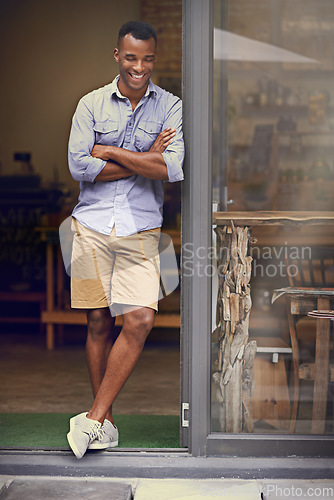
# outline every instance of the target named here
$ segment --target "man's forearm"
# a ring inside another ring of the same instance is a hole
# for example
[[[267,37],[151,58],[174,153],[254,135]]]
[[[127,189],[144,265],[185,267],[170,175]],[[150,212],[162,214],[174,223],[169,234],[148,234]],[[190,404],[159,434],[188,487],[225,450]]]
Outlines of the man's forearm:
[[[105,166],[99,174],[95,177],[95,181],[113,181],[132,176],[134,173],[130,170],[117,163],[108,160]]]
[[[135,152],[124,149],[111,146],[110,151],[111,159],[119,163],[133,172],[148,178],[158,180],[168,180],[167,166],[161,153],[157,152]]]
[[[102,146],[104,147],[95,146],[92,151],[92,155],[99,158],[116,162],[134,173],[150,179],[159,180],[168,180],[168,173],[166,164],[161,153],[149,151],[147,152],[135,152],[113,146]]]

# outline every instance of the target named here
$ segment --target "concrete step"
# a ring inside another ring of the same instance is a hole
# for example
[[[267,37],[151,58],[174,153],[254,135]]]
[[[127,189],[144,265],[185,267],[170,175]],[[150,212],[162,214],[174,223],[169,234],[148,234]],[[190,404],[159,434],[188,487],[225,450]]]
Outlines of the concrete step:
[[[2,480],[0,483],[0,500],[58,500],[61,498],[68,500],[81,500],[84,498],[91,500],[133,500],[131,484],[104,479],[93,480],[83,478],[77,479],[49,478],[16,478],[9,480]]]
[[[141,479],[135,489],[134,500],[203,500],[204,497],[207,500],[213,499],[236,500],[261,500],[261,494],[259,484],[255,481],[219,480],[186,480],[164,479],[155,480]]]

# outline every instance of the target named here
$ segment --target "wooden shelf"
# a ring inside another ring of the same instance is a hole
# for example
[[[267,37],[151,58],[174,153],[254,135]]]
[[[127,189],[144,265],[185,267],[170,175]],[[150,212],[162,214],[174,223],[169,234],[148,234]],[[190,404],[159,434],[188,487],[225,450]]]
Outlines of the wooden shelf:
[[[86,313],[85,311],[71,310],[68,311],[64,310],[54,310],[52,311],[43,311],[41,315],[41,321],[46,324],[51,323],[57,325],[69,324],[82,325],[87,325]],[[154,328],[180,328],[180,314],[174,313],[156,313]],[[117,316],[115,321],[116,326],[122,326],[122,321],[121,316]]]

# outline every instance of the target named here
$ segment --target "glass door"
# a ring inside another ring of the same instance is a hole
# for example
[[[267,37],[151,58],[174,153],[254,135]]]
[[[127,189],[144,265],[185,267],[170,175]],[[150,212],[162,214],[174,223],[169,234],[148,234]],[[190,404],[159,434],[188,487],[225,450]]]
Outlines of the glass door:
[[[249,230],[246,223],[232,225],[227,216],[224,224],[213,227],[212,208],[214,202],[232,218],[235,211],[255,215],[261,211],[333,212],[332,184],[334,180],[331,95],[333,86],[334,6],[330,0],[315,3],[311,1],[217,0],[206,2],[184,0],[184,84],[185,134],[187,151],[186,176],[183,192],[183,327],[187,341],[189,365],[189,450],[195,455],[281,456],[293,454],[303,456],[327,456],[332,454],[333,419],[331,400],[332,323],[328,317],[322,322],[308,317],[309,307],[320,308],[321,302],[301,300],[297,304],[286,294],[272,303],[275,290],[294,286],[333,287],[333,232],[325,227],[260,227]],[[320,397],[315,381],[321,371],[324,382]],[[331,299],[327,299],[321,309],[333,310]],[[326,338],[319,351],[317,337]],[[217,237],[217,250],[213,235]]]

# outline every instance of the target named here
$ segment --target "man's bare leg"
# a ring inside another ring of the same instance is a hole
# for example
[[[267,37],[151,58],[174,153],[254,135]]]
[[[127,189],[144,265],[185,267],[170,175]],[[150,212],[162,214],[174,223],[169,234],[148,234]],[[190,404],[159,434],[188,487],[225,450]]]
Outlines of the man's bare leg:
[[[123,315],[123,327],[120,334],[109,353],[106,369],[102,382],[97,393],[91,409],[88,413],[87,417],[102,423],[114,401],[136,364],[144,347],[145,341],[153,326],[155,313],[153,309],[147,308],[140,308],[127,313]]]
[[[86,345],[86,357],[94,398],[97,394],[106,371],[108,357],[113,344],[112,334],[115,322],[115,318],[112,317],[108,308],[103,308],[99,309],[87,310],[87,319],[88,331]],[[112,415],[112,407],[110,407],[107,412],[105,418],[114,423]]]

